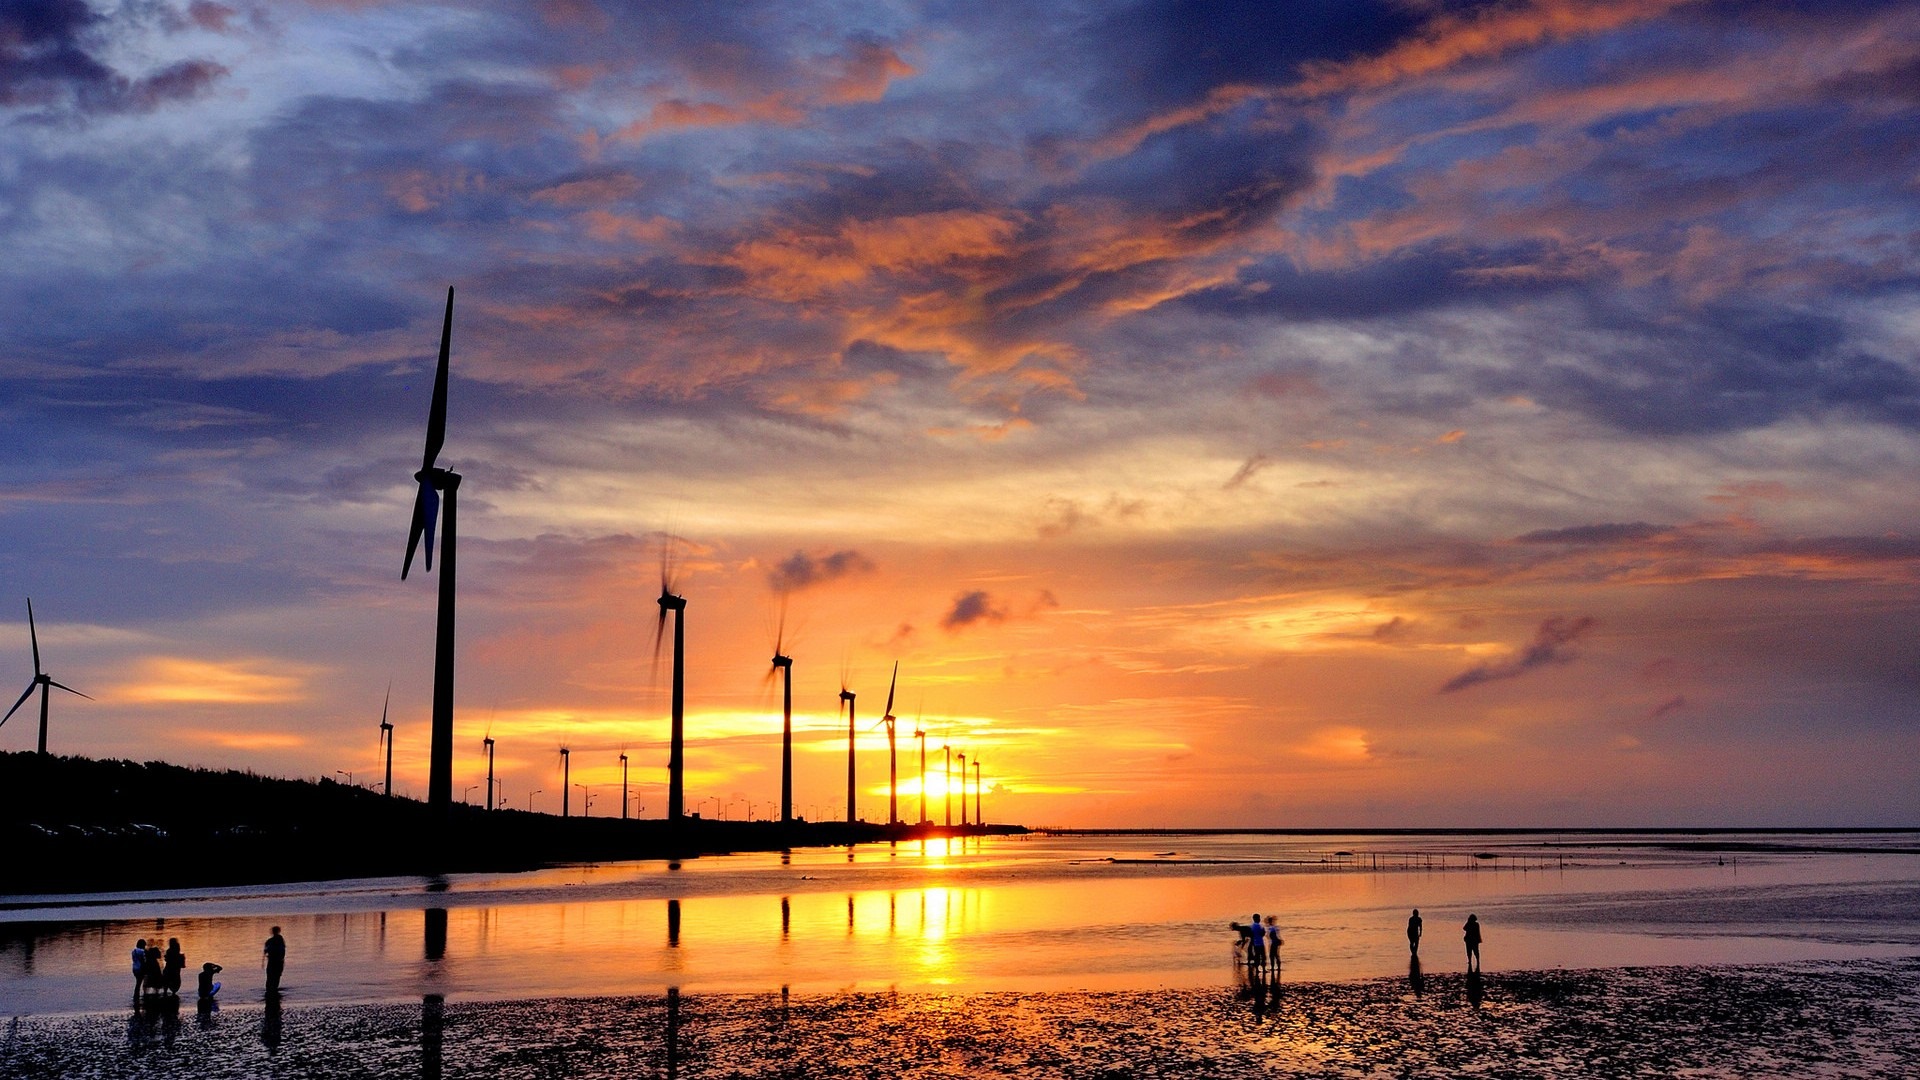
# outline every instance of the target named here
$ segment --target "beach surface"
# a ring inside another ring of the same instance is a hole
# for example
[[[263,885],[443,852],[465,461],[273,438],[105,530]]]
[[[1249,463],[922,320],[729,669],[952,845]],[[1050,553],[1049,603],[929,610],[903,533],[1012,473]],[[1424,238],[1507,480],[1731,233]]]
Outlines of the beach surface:
[[[0,1039],[0,1075],[11,1077],[333,1077],[340,1076],[505,1077],[1258,1077],[1909,1077],[1920,1056],[1920,957],[1753,966],[1656,967],[1488,974],[1475,985],[1456,971],[1425,976],[1417,994],[1410,978],[1318,983],[1103,993],[859,994],[722,994],[303,1006],[290,997],[277,1009],[237,1002],[206,1016],[193,1006],[15,1018]]]

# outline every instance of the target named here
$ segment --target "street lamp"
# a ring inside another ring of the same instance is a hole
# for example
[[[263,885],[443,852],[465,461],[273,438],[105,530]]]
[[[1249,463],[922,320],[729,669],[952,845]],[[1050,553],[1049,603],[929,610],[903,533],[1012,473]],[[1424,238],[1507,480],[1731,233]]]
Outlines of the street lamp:
[[[464,788],[462,800],[464,806],[468,804],[470,792],[482,785],[469,785]]]
[[[593,797],[591,790],[591,785],[583,784],[573,786],[583,790],[584,804],[583,817],[590,817],[590,813]]]
[[[353,783],[353,772],[348,770],[335,770],[335,775],[343,775],[347,777],[347,782],[350,787]]]
[[[528,799],[529,801],[529,805],[528,810],[530,814],[533,810],[533,797],[538,794],[543,793],[543,789],[535,789],[529,793]]]

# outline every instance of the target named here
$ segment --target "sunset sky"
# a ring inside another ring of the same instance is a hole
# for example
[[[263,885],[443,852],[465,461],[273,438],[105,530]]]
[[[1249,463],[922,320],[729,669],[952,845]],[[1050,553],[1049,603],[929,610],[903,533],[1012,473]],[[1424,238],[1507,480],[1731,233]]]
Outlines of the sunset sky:
[[[875,722],[897,659],[901,723],[983,761],[990,819],[1093,826],[1913,825],[1920,816],[1920,24],[1910,3],[1434,2],[633,5],[571,0],[448,3],[6,0],[0,11],[0,626],[0,694],[29,683],[28,596],[48,673],[95,698],[53,700],[52,751],[369,781],[390,682],[399,789],[425,794],[435,577],[399,579],[446,287],[457,287],[446,464],[462,473],[457,791],[484,778],[481,736],[494,735],[509,803],[558,811],[562,743],[599,816],[615,812],[622,748],[649,817],[665,807],[666,678],[652,663],[663,547],[688,606],[688,799],[766,805],[779,794],[778,697],[765,680],[782,610],[794,665],[800,812],[844,813],[843,679],[859,694],[863,810],[885,814],[886,743]],[[36,706],[0,727],[0,750],[34,747]]]

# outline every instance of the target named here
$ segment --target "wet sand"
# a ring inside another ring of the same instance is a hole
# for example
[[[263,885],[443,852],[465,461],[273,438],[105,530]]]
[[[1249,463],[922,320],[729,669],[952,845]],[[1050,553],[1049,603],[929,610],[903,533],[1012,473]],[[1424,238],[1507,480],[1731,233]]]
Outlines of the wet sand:
[[[258,1003],[231,1002],[208,1019],[184,999],[178,1009],[14,1019],[0,1038],[0,1075],[80,1077],[422,1076],[427,1077],[1043,1077],[1457,1077],[1908,1077],[1920,1059],[1920,957],[1786,965],[1491,973],[1480,981],[1477,1007],[1468,978],[1455,972],[1427,976],[1417,997],[1408,979],[1288,985],[1269,995],[1248,988],[1071,994],[841,995],[703,995],[301,1007],[291,995],[275,1015]]]

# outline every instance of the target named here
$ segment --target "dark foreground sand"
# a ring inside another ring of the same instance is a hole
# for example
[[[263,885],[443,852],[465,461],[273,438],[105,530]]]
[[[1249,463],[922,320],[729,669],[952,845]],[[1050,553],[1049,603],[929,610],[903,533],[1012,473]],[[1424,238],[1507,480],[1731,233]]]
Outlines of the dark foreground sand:
[[[1088,994],[860,995],[825,996],[721,995],[301,1007],[289,1000],[276,1017],[259,1005],[226,1007],[204,1021],[188,1001],[178,1011],[16,1018],[0,1039],[0,1077],[318,1077],[349,1076],[504,1077],[1134,1077],[1349,1076],[1492,1077],[1913,1077],[1920,1074],[1920,957],[1896,960],[1750,967],[1621,969],[1487,975],[1476,1008],[1467,979],[1457,974],[1429,975],[1418,998],[1407,979],[1281,986],[1275,997],[1240,988]]]

